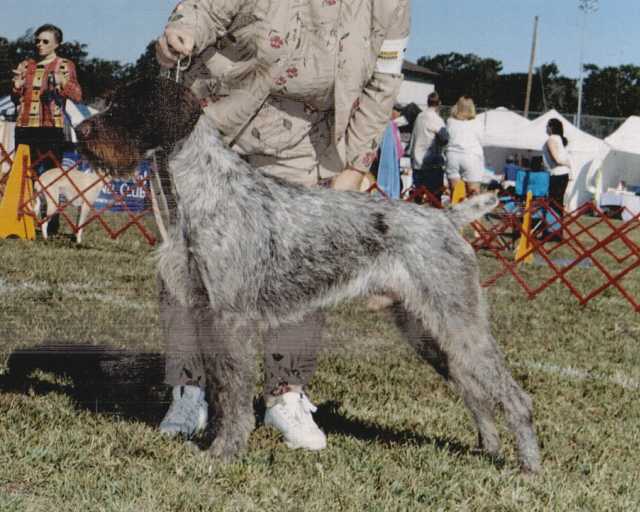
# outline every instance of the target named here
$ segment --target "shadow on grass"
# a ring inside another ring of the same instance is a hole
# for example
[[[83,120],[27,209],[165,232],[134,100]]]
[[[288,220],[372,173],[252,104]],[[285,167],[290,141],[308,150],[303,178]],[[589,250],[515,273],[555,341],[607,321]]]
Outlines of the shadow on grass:
[[[8,374],[0,377],[0,391],[28,392],[43,395],[51,393],[62,393],[73,399],[79,409],[101,414],[114,415],[127,419],[141,421],[150,425],[158,425],[169,403],[168,388],[163,384],[164,372],[164,355],[157,353],[137,353],[105,346],[70,344],[48,344],[14,351],[7,360]]]
[[[320,405],[314,416],[318,423],[326,433],[342,434],[366,441],[372,441],[390,447],[401,445],[419,446],[424,445],[433,445],[436,449],[447,452],[454,456],[461,456],[476,455],[490,461],[498,468],[502,468],[506,462],[503,457],[492,457],[477,449],[461,443],[453,438],[425,436],[410,430],[398,430],[387,428],[355,418],[348,417],[339,411],[341,406],[340,402],[329,401]]]
[[[169,405],[169,389],[164,383],[164,355],[159,353],[137,353],[106,346],[67,344],[48,344],[14,351],[8,358],[8,374],[0,377],[0,392],[8,391],[46,395],[50,393],[62,393],[73,399],[79,409],[99,414],[115,415],[127,420],[140,421],[157,428]],[[328,401],[320,405],[314,417],[325,432],[345,435],[391,447],[399,445],[432,445],[455,456],[477,455],[490,460],[498,469],[504,465],[503,458],[492,458],[475,449],[452,438],[424,436],[409,430],[395,430],[347,416],[340,412],[341,404],[335,401]],[[213,440],[211,432],[206,432],[193,441],[201,449],[206,448]],[[255,399],[254,406],[257,423],[261,423],[265,409],[263,399]],[[60,382],[61,378],[71,383]]]

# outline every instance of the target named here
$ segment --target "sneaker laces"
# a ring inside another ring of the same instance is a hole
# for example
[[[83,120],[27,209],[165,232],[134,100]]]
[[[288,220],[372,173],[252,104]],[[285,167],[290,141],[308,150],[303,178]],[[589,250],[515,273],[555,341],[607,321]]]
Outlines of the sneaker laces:
[[[300,399],[302,408],[305,413],[309,414],[314,413],[317,411],[317,407],[312,403],[304,392],[300,392]]]
[[[312,422],[311,413],[317,412],[317,407],[311,402],[304,392],[298,392],[295,401],[288,401],[280,397],[279,403],[280,414],[289,418],[300,424],[305,423],[305,420],[311,419]]]

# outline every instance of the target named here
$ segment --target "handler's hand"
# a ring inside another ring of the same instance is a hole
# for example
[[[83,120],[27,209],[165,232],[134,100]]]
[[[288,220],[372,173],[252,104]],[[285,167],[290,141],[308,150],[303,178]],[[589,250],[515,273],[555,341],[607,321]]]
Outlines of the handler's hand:
[[[331,188],[341,191],[345,191],[349,190],[354,191],[365,191],[369,189],[374,182],[373,176],[369,173],[365,174],[357,170],[351,168],[347,168],[341,172],[341,173],[334,177],[331,183]]]
[[[331,184],[331,188],[341,191],[350,190],[359,190],[364,174],[352,169],[347,168],[334,177]]]
[[[194,37],[189,30],[182,28],[176,28],[166,27],[164,34],[156,41],[156,57],[161,67],[170,68],[174,67],[180,58],[190,56],[194,49],[195,44]]]

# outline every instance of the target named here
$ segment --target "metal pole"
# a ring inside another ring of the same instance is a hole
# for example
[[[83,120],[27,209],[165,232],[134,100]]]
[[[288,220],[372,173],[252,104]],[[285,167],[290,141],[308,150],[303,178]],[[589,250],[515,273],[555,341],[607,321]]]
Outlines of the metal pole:
[[[537,39],[537,30],[539,17],[535,15],[534,22],[534,27],[532,44],[527,83],[525,102],[524,113],[524,117],[528,118],[530,103],[530,99],[532,87],[533,71],[533,67],[535,62],[535,58]]]
[[[576,125],[579,129],[581,125],[583,94],[583,86],[584,78],[583,74],[584,62],[584,54],[585,40],[587,16],[588,13],[595,12],[598,8],[598,0],[578,0],[578,7],[583,13],[580,55],[578,87],[578,101],[576,119]]]
[[[587,9],[580,9],[583,11],[582,30],[581,38],[580,57],[579,68],[578,91],[578,99],[576,119],[576,123],[577,128],[581,128],[582,105],[583,89],[584,75],[583,77],[584,59],[584,53],[585,39],[586,27]]]

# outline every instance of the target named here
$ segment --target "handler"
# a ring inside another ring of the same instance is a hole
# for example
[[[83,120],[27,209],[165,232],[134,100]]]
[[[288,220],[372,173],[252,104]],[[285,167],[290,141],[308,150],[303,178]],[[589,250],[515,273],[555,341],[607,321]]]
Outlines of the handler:
[[[401,71],[410,25],[410,0],[290,0],[245,2],[240,0],[185,0],[176,6],[156,46],[157,61],[167,69],[193,59],[183,79],[201,99],[205,113],[214,120],[225,141],[254,166],[283,179],[312,187],[327,183],[337,190],[358,190],[372,162],[393,107],[402,79]],[[310,416],[315,410],[303,390],[316,368],[317,351],[321,341],[324,316],[320,313],[307,316],[301,323],[282,327],[267,334],[265,341],[265,423],[281,431],[288,446],[316,450],[326,447],[326,438]],[[173,387],[173,402],[160,427],[164,433],[191,436],[206,424],[207,405],[204,399],[205,373],[201,346],[198,340],[198,317],[177,303],[164,288],[161,294],[161,314],[167,340],[166,383]]]

